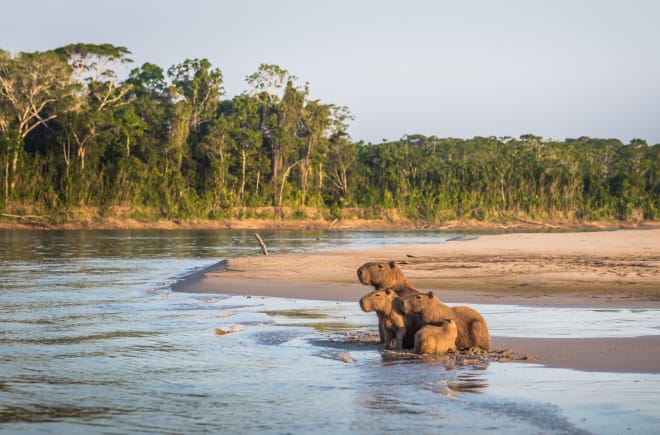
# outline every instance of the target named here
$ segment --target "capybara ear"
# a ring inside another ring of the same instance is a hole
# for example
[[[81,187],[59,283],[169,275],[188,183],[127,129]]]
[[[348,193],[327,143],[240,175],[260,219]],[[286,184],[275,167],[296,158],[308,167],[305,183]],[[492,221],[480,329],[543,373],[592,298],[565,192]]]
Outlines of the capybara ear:
[[[383,267],[384,269],[384,264],[383,263],[379,263],[378,266],[378,267],[382,269]]]
[[[396,263],[394,261],[390,261],[389,264],[390,268],[393,269],[396,267]]]
[[[434,296],[432,291],[429,291],[428,293],[428,297],[430,298],[434,298],[432,297]]]

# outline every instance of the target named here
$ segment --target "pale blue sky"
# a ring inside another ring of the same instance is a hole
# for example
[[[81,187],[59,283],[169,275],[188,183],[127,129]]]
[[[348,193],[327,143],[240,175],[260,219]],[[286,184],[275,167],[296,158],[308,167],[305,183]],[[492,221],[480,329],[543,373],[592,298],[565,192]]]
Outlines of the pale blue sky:
[[[136,66],[149,61],[165,69],[188,58],[207,58],[223,72],[228,97],[247,91],[246,76],[256,71],[260,63],[276,63],[310,85],[311,98],[348,107],[354,115],[350,130],[353,139],[375,142],[414,133],[444,137],[513,136],[530,133],[553,139],[582,136],[615,137],[627,142],[637,136],[655,145],[660,139],[660,0],[558,0],[548,1],[518,0],[433,1],[341,0],[326,1],[282,0],[207,1],[203,0],[116,0],[109,3],[91,0],[4,0],[0,10],[0,48],[11,52],[45,50],[75,42],[110,43],[130,48]]]

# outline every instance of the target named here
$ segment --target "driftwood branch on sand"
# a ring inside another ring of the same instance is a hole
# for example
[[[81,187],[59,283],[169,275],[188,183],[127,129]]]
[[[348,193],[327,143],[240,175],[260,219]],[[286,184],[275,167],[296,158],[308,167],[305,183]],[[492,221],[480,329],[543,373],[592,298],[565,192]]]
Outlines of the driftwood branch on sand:
[[[25,219],[41,219],[45,220],[48,218],[44,216],[32,215],[18,215],[6,213],[1,213],[0,216],[22,220]]]
[[[0,217],[5,218],[11,219],[15,219],[19,224],[27,225],[35,227],[46,227],[48,223],[48,217],[44,216],[34,215],[19,215],[7,213],[0,213]]]
[[[256,233],[254,234],[261,248],[264,255],[268,256],[269,254],[268,248],[267,247],[265,243],[261,237],[258,233]]]

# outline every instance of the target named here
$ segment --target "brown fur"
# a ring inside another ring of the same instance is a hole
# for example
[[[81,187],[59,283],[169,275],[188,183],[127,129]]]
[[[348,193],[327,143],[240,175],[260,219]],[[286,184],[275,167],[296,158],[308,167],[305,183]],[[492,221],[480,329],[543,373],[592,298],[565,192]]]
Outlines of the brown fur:
[[[421,328],[415,333],[414,346],[414,352],[421,354],[430,354],[445,353],[456,350],[456,339],[458,334],[456,324],[452,319],[443,319],[443,321],[434,325],[426,325]]]
[[[388,262],[369,262],[364,264],[357,269],[357,275],[360,282],[364,285],[373,286],[375,290],[391,289],[396,292],[398,296],[403,297],[418,293],[404,275],[402,269],[393,261]]]
[[[407,327],[416,333],[422,326],[446,319],[451,319],[456,323],[458,334],[456,341],[456,349],[463,350],[478,347],[486,351],[490,350],[490,337],[486,321],[476,310],[466,306],[448,307],[430,292],[426,294],[422,293],[404,298],[398,298],[394,304],[394,308],[405,317]]]
[[[393,301],[398,298],[396,293],[388,289],[383,290],[375,290],[360,299],[360,306],[364,312],[370,312],[374,311],[378,314],[380,332],[382,332],[382,339],[384,343],[384,347],[388,349],[392,347],[392,342],[394,339],[394,347],[398,349],[405,347],[411,347],[414,343],[414,336],[410,335],[406,335],[407,330],[404,317],[393,309]]]

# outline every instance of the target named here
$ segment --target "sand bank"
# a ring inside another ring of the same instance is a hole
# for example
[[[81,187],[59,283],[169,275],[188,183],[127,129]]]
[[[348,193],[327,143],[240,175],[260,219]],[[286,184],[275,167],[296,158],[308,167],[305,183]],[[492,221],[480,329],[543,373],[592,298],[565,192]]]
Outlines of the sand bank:
[[[467,237],[440,243],[410,245],[373,249],[348,250],[305,254],[292,254],[230,259],[193,275],[173,285],[175,291],[269,296],[322,300],[355,301],[370,290],[358,283],[355,273],[358,266],[367,261],[397,261],[412,283],[421,291],[432,290],[446,303],[469,303],[593,307],[660,308],[660,229],[569,233],[523,233]],[[516,351],[539,354],[541,362],[548,365],[592,370],[660,372],[660,336],[632,339],[515,339],[494,337],[494,346],[514,347]],[[608,354],[605,358],[593,356]]]
[[[573,233],[522,233],[460,238],[443,243],[409,245],[372,249],[361,249],[311,253],[263,256],[230,259],[178,283],[174,290],[195,292],[275,296],[323,300],[356,301],[369,290],[358,283],[355,273],[358,266],[367,261],[397,261],[416,289],[435,291],[442,300],[450,302],[494,303],[546,305],[595,306],[660,307],[660,229]]]

